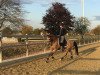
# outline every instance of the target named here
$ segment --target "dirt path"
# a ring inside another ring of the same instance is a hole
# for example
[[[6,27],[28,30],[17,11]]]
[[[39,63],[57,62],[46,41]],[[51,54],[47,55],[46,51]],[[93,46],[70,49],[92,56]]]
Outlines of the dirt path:
[[[73,60],[69,59],[69,57],[64,58],[63,62],[58,59],[64,54],[62,53],[55,55],[56,60],[52,61],[51,59],[49,63],[45,63],[45,59],[34,60],[30,62],[23,63],[18,65],[15,65],[10,67],[6,67],[0,68],[0,75],[100,75],[100,43],[98,44],[89,45],[84,47],[79,48],[80,54],[79,58],[78,56],[77,58],[74,54],[74,58]]]

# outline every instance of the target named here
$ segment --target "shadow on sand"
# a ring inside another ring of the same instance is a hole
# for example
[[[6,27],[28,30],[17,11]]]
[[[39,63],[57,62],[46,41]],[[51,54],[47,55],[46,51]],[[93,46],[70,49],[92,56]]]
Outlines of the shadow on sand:
[[[48,72],[48,75],[62,75],[71,74],[78,75],[79,73],[79,75],[83,74],[92,75],[100,75],[100,70],[98,71],[92,71],[94,72],[90,71],[86,71],[82,70],[84,71],[80,70],[64,70],[62,69],[72,64],[76,61],[81,60],[99,60],[100,62],[100,59],[90,58],[81,58],[81,56],[86,55],[86,56],[94,52],[95,50],[96,52],[96,47],[92,47],[94,48],[90,48],[79,52],[80,56],[79,58],[75,59],[74,60],[59,68],[51,72]]]

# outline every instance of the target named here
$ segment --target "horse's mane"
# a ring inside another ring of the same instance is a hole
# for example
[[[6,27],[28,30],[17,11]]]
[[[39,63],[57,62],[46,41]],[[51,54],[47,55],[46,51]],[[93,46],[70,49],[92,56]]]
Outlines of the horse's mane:
[[[58,36],[56,36],[52,34],[53,35],[48,35],[48,36],[50,39],[49,43],[50,42],[51,43],[50,50],[53,50],[51,51],[56,50],[60,47],[58,40]]]

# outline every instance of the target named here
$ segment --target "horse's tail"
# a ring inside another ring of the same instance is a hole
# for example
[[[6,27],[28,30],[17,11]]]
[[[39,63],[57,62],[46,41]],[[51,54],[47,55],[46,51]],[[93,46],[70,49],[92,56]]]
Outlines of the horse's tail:
[[[73,44],[74,44],[76,54],[79,55],[78,48],[78,46],[76,42],[74,40]]]

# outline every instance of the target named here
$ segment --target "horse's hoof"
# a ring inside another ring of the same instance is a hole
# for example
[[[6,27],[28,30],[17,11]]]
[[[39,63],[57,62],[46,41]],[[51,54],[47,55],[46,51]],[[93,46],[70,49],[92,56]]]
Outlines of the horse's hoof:
[[[55,59],[53,56],[52,59]]]
[[[76,55],[76,58],[80,57],[78,56],[80,55]]]
[[[49,62],[49,58],[47,58],[46,61],[47,64]]]
[[[62,61],[60,58],[59,61]]]
[[[64,58],[59,59],[62,61]]]
[[[71,56],[71,59],[73,59],[73,56]]]
[[[46,61],[46,63],[49,63],[49,61]]]

